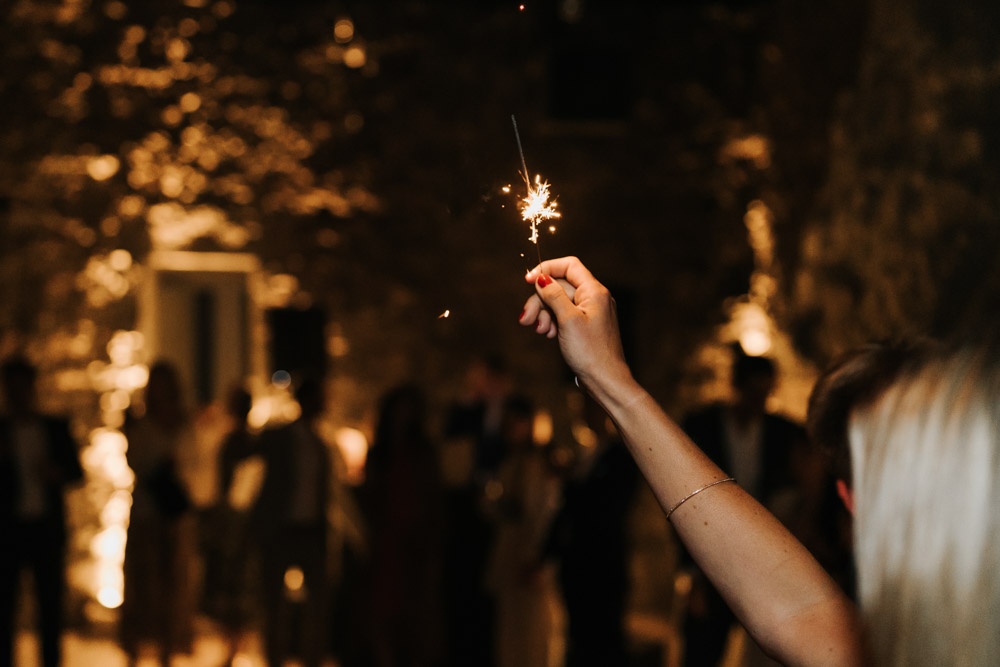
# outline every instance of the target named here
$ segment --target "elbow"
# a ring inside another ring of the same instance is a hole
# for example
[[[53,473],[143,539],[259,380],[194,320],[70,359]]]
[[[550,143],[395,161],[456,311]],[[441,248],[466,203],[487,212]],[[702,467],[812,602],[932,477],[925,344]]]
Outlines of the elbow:
[[[767,656],[785,665],[807,667],[860,667],[865,664],[861,629],[855,608],[848,600],[844,599],[816,606],[805,613],[770,624],[765,631],[750,632],[752,638]]]

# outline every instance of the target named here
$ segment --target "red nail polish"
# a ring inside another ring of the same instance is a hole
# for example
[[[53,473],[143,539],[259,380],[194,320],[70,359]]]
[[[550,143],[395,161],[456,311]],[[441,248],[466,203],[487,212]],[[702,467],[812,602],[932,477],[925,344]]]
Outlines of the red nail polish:
[[[527,311],[523,309],[520,314],[518,318],[518,321],[520,321],[524,316],[526,312]]]
[[[536,281],[537,285],[543,288],[551,284],[552,280],[550,277],[545,274],[540,274]]]
[[[539,330],[539,329],[541,325],[541,321],[539,319],[536,323],[535,327],[536,331]]]

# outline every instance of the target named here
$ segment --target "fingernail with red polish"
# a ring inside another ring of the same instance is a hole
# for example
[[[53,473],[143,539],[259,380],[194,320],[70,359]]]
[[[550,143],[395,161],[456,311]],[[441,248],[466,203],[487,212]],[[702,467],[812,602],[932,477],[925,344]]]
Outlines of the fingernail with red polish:
[[[520,321],[524,316],[526,312],[527,311],[523,309],[520,314],[518,318],[518,321]]]
[[[536,283],[538,286],[543,288],[551,284],[552,280],[550,277],[545,274],[542,274],[537,278]]]
[[[539,329],[541,325],[541,320],[537,320],[536,323],[535,327],[536,331],[539,330]]]

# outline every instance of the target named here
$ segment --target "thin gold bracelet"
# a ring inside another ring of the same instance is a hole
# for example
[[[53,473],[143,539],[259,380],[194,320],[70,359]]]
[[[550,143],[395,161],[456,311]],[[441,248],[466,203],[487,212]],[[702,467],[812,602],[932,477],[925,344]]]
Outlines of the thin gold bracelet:
[[[707,489],[716,485],[728,482],[735,482],[736,480],[732,477],[728,477],[723,479],[717,480],[697,489],[689,494],[678,502],[670,509],[666,512],[666,519],[669,520],[673,513],[688,500],[698,494]]]

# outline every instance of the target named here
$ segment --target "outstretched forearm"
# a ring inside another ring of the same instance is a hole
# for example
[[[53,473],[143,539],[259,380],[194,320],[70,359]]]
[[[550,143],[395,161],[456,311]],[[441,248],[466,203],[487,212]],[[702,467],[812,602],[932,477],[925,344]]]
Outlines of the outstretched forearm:
[[[721,483],[704,489],[681,504],[669,518],[690,553],[756,641],[769,654],[788,665],[856,665],[861,663],[854,607],[801,543],[771,514],[735,483]],[[665,512],[693,492],[727,476],[686,435],[678,425],[668,417],[652,397],[624,371],[589,380],[588,387],[611,416]]]
[[[808,552],[769,512],[734,483],[715,483],[728,478],[684,433],[634,378],[625,361],[612,295],[577,258],[569,257],[545,261],[524,277],[536,290],[526,302],[519,322],[550,338],[558,338],[561,353],[581,384],[608,412],[687,549],[761,647],[771,655],[788,665],[861,665],[854,607]]]

